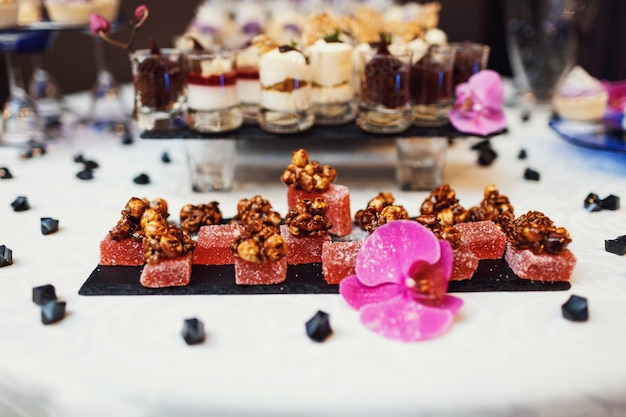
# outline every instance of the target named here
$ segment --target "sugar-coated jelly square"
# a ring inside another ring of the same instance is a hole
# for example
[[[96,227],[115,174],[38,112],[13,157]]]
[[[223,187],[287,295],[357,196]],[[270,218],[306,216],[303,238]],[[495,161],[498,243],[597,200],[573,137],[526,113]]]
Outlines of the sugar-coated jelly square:
[[[461,234],[461,242],[470,249],[479,260],[484,259],[501,259],[504,254],[506,243],[506,235],[503,231],[499,229],[493,221],[488,220],[486,221],[459,223],[454,226]]]
[[[327,216],[332,224],[332,228],[328,231],[332,234],[338,236],[345,236],[351,233],[352,229],[352,221],[350,203],[350,195],[349,190],[346,186],[342,185],[331,184],[330,188],[325,193],[311,192],[307,192],[290,187],[287,187],[287,200],[288,208],[291,209],[296,203],[298,199],[306,198],[311,199],[319,196],[325,199],[329,206]]]
[[[507,243],[505,254],[505,259],[511,269],[519,278],[540,281],[552,282],[553,281],[568,281],[576,264],[576,257],[568,248],[558,254],[551,254],[547,253],[535,254],[529,249],[516,249],[509,243]]]
[[[289,232],[289,227],[286,225],[280,225],[280,232],[288,247],[287,256],[286,255],[288,265],[293,265],[311,263],[318,263],[322,262],[322,247],[324,243],[331,241],[330,235],[322,236],[295,236]]]
[[[145,264],[145,258],[142,241],[134,239],[130,237],[117,241],[113,239],[108,232],[104,239],[100,243],[100,259],[99,264],[105,266],[139,266]]]
[[[463,280],[470,279],[473,275],[477,268],[479,260],[469,248],[461,244],[461,245],[453,250],[453,267],[450,280]]]
[[[192,253],[189,252],[181,256],[173,258],[163,259],[159,263],[153,264],[147,263],[143,269],[140,276],[140,282],[142,286],[153,288],[158,288],[180,286],[185,286],[190,283],[192,270]]]
[[[235,258],[235,281],[237,285],[262,285],[277,284],[282,282],[286,279],[287,269],[287,262],[286,257],[283,257],[277,261],[271,261],[260,264],[246,261],[239,258]]]
[[[244,230],[244,226],[233,224],[224,224],[220,225],[206,225],[201,227],[198,233],[196,246],[193,253],[193,264],[212,265],[219,265],[234,264],[235,260],[231,250],[231,244]]]
[[[358,253],[364,241],[360,240],[358,241],[334,241],[324,242],[322,249],[322,270],[325,281],[329,284],[338,284],[347,276],[355,274],[355,267]]]

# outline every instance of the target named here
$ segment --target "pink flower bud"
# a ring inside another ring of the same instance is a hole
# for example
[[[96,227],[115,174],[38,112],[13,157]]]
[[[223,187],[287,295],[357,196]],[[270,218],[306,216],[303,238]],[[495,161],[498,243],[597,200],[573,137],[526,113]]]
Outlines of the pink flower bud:
[[[141,21],[144,17],[149,11],[149,10],[147,6],[148,5],[142,4],[135,9],[134,15],[137,20]]]
[[[90,28],[93,33],[100,36],[100,33],[104,33],[105,35],[109,34],[111,30],[111,26],[109,21],[102,16],[97,14],[91,14],[89,20],[90,24]]]

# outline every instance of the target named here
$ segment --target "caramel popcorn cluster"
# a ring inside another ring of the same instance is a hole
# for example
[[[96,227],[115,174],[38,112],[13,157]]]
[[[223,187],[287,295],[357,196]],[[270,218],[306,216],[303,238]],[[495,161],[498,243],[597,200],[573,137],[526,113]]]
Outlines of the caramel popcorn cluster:
[[[249,199],[242,199],[238,202],[237,209],[237,213],[230,222],[233,223],[237,223],[245,226],[257,220],[261,220],[264,224],[276,227],[281,223],[281,215],[277,212],[273,210],[270,202],[259,195],[256,195]]]
[[[460,246],[461,242],[461,235],[460,231],[451,225],[444,224],[440,218],[435,214],[423,214],[416,217],[416,221],[430,229],[437,238],[447,240],[450,244],[452,248],[456,248]]]
[[[271,261],[276,261],[287,255],[287,245],[282,237],[278,228],[264,223],[262,219],[257,218],[248,223],[243,233],[232,242],[231,249],[234,256],[245,261],[259,264]]]
[[[202,226],[218,224],[222,219],[222,214],[219,208],[219,203],[214,201],[207,204],[201,204],[197,205],[187,204],[180,209],[180,217],[181,227],[190,234],[197,233]]]
[[[443,184],[432,191],[422,204],[420,208],[420,214],[425,215],[434,214],[441,221],[443,226],[451,226],[457,223],[461,223],[468,220],[468,211],[460,205],[459,201],[456,197],[456,192],[447,184]]]
[[[309,155],[304,149],[300,149],[292,153],[292,161],[283,173],[280,180],[287,185],[307,192],[324,192],[328,190],[331,184],[337,177],[337,173],[335,169],[328,165],[322,165],[314,160],[309,162]]]
[[[556,227],[551,219],[544,214],[538,211],[530,211],[510,222],[506,231],[508,240],[518,249],[530,249],[536,254],[544,253],[557,254],[566,249],[568,245],[572,240],[567,230],[562,227]]]
[[[514,208],[511,204],[507,196],[500,194],[497,188],[492,184],[485,186],[484,193],[484,197],[478,206],[471,207],[468,211],[468,220],[473,222],[477,221],[492,220],[502,231],[506,230],[507,225],[515,218],[514,213]]]
[[[165,220],[169,217],[167,201],[160,199],[150,201],[144,198],[132,197],[126,204],[124,208],[121,212],[121,217],[113,228],[108,232],[114,240],[118,241],[127,237],[132,237],[139,240],[143,237],[143,233],[140,222],[143,214],[149,207],[158,210]]]
[[[355,215],[355,223],[362,229],[370,233],[382,225],[394,220],[405,219],[409,218],[408,213],[404,207],[399,205],[394,205],[395,199],[391,193],[387,192],[379,192],[379,194],[368,202],[366,209],[358,210]]]
[[[317,197],[313,199],[299,199],[289,212],[286,217],[285,221],[291,234],[297,236],[324,236],[328,234],[328,230],[333,226],[326,215],[329,208],[327,201],[321,197]]]

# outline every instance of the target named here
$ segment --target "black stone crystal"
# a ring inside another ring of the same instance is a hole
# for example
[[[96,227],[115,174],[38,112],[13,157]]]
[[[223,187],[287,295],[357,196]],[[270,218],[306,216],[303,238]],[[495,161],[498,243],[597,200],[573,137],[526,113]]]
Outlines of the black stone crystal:
[[[588,313],[588,303],[586,298],[576,295],[572,295],[562,306],[562,314],[564,318],[568,320],[581,322],[582,321],[587,321],[589,316]]]
[[[143,173],[134,178],[133,181],[136,184],[144,185],[150,183],[150,178],[147,174]]]
[[[605,210],[618,210],[620,207],[620,199],[619,197],[612,194],[608,196],[601,200],[601,208]]]
[[[84,163],[85,161],[85,159],[83,155],[81,154],[76,154],[74,157],[74,162],[79,163]]]
[[[55,287],[50,284],[40,286],[32,288],[32,301],[36,304],[41,306],[45,304],[50,301],[56,300],[57,299]]]
[[[205,335],[203,322],[196,318],[188,318],[190,319],[185,319],[183,328],[181,332],[183,338],[188,345],[197,344],[203,342],[205,339]]]
[[[526,168],[526,170],[524,172],[524,177],[526,180],[539,181],[540,179],[540,173],[530,168]]]
[[[13,262],[12,257],[12,250],[4,245],[0,245],[0,267],[2,267],[12,265]]]
[[[490,149],[491,147],[491,142],[489,139],[485,139],[485,140],[480,141],[475,144],[470,148],[473,150],[477,150],[479,151],[485,149]]]
[[[89,180],[93,179],[93,171],[90,169],[85,169],[80,171],[76,174],[77,178],[78,178],[82,180]]]
[[[45,303],[41,306],[41,317],[42,323],[46,325],[54,323],[59,321],[63,319],[65,315],[66,305],[65,301],[52,300]]]
[[[527,151],[525,149],[521,149],[518,154],[518,159],[526,159],[527,157]]]
[[[121,140],[123,145],[129,145],[133,143],[134,139],[132,133],[128,127],[126,125],[122,134]]]
[[[171,162],[171,158],[168,152],[163,152],[161,156],[161,161],[166,164]]]
[[[305,326],[308,337],[317,342],[322,342],[333,333],[330,325],[329,316],[328,314],[322,311],[318,311],[311,319],[307,321]]]
[[[597,194],[593,193],[589,193],[585,199],[584,202],[584,208],[590,212],[594,212],[602,210],[602,205],[600,197]]]
[[[27,197],[23,196],[19,196],[11,203],[11,207],[12,205],[14,211],[18,212],[25,211],[30,209],[30,206]]]
[[[43,235],[47,235],[55,232],[58,231],[59,225],[59,221],[50,217],[44,217],[40,219],[41,225],[41,231]]]
[[[488,166],[492,164],[496,159],[498,155],[492,148],[484,148],[486,149],[481,149],[479,152],[479,156],[477,160],[477,161],[480,166]]]
[[[621,256],[626,254],[626,235],[622,235],[614,239],[605,240],[605,251],[616,254]]]
[[[93,160],[86,160],[83,162],[85,169],[93,170],[99,168],[99,163]]]
[[[9,179],[13,178],[13,176],[9,169],[6,167],[0,167],[0,179]]]

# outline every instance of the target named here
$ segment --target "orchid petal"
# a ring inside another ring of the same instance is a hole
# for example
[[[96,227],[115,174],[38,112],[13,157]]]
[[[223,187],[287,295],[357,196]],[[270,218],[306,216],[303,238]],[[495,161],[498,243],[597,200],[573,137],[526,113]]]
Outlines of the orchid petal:
[[[108,36],[111,30],[111,26],[109,21],[101,15],[95,14],[91,14],[89,18],[90,28],[94,34],[99,36],[103,33]]]
[[[378,303],[367,304],[360,309],[360,319],[363,324],[374,332],[388,338],[407,342],[412,341],[426,340],[438,336],[450,327],[454,318],[453,312],[445,308],[432,307],[418,303],[400,295]],[[456,302],[450,304],[457,308]]]
[[[503,111],[492,111],[487,114],[479,114],[472,117],[466,117],[460,110],[454,109],[448,115],[450,123],[460,132],[484,136],[498,132],[506,128],[506,120]]]
[[[502,107],[504,103],[504,93],[503,84],[500,76],[497,72],[490,70],[484,70],[472,75],[468,81],[469,86],[476,101],[485,107],[493,109],[498,109]]]
[[[146,14],[149,10],[147,6],[148,5],[142,4],[135,9],[134,14],[135,18],[140,21],[141,20],[143,19]]]
[[[366,304],[375,303],[387,300],[399,294],[400,290],[399,286],[395,284],[384,284],[373,287],[367,286],[362,284],[356,275],[352,275],[342,279],[339,285],[339,292],[350,306],[357,310]]]
[[[411,265],[419,259],[434,265],[439,259],[441,250],[437,239],[431,231],[424,226],[414,221],[408,220],[395,220],[376,229],[365,241],[357,256],[355,271],[360,281],[367,286],[374,286],[385,283],[403,284]]]

